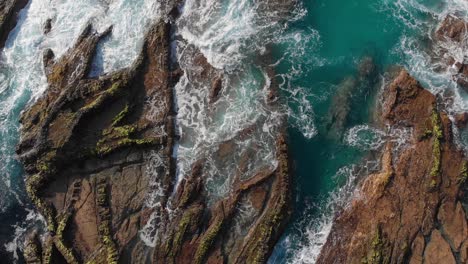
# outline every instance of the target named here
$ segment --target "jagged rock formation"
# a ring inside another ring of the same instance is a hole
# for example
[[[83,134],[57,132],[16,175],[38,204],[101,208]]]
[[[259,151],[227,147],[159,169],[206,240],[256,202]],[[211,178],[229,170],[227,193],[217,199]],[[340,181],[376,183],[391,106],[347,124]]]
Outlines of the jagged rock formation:
[[[383,122],[397,128],[412,128],[411,145],[397,153],[394,149],[392,143],[388,142],[382,156],[381,172],[367,176],[358,188],[359,194],[351,201],[350,205],[337,215],[332,230],[322,251],[317,263],[466,263],[468,259],[468,223],[463,202],[468,176],[467,161],[465,156],[453,143],[452,125],[447,115],[438,107],[436,97],[426,90],[412,77],[403,69],[390,85],[386,86],[382,112]]]
[[[453,14],[449,14],[451,15],[447,15],[435,33],[435,39],[442,43],[439,53],[441,53],[446,64],[454,69],[455,71],[453,78],[459,85],[465,89],[468,89],[468,58],[455,58],[446,54],[448,53],[446,49],[445,45],[454,45],[458,47],[462,50],[468,50],[468,22],[457,16]]]
[[[28,0],[4,0],[0,2],[0,48],[3,48],[4,45],[9,33],[13,29],[16,24],[16,20],[18,13],[28,2]]]
[[[89,77],[92,59],[99,41],[112,32],[111,28],[102,33],[95,32],[91,24],[87,26],[72,48],[60,58],[56,58],[51,50],[44,51],[44,66],[49,86],[45,94],[22,114],[21,140],[16,151],[28,175],[26,180],[27,192],[33,203],[48,222],[44,241],[40,243],[34,229],[25,243],[24,259],[29,263],[225,263],[265,263],[287,222],[291,211],[291,182],[285,132],[278,131],[276,152],[278,163],[276,170],[264,169],[254,176],[246,179],[242,175],[247,169],[248,155],[239,165],[237,178],[229,196],[212,204],[208,202],[205,191],[203,172],[204,163],[202,159],[193,167],[191,175],[186,175],[175,191],[176,161],[173,151],[176,138],[174,124],[175,113],[173,87],[182,73],[170,63],[170,38],[171,22],[159,21],[148,30],[140,56],[131,67],[94,78]],[[222,91],[221,75],[200,56],[200,66],[204,69],[197,78],[208,78],[212,84],[210,101],[214,103]],[[159,238],[154,246],[148,246],[140,239],[139,232],[154,212],[160,217]],[[243,224],[243,233],[233,232],[237,219],[242,218],[238,209],[242,203],[251,203],[256,213]],[[147,195],[156,188],[151,182],[157,173],[163,192],[157,208],[146,206]],[[162,161],[155,166],[151,158],[156,154]],[[240,137],[248,135],[251,131],[244,131]],[[276,107],[277,102],[271,102],[269,107]]]
[[[43,247],[49,254],[43,254],[43,263],[58,261],[52,249],[57,249],[68,263],[104,259],[109,263],[117,261],[120,249],[136,243],[140,216],[149,184],[149,176],[144,174],[145,163],[144,154],[149,148],[156,149],[164,157],[167,165],[167,183],[175,168],[172,153],[174,137],[171,84],[173,80],[169,70],[169,25],[161,22],[150,29],[140,56],[132,67],[97,78],[87,78],[97,42],[112,31],[110,29],[102,34],[95,33],[90,24],[83,32],[72,49],[60,59],[54,60],[54,53],[48,49],[44,54],[44,64],[49,86],[47,93],[22,114],[22,136],[17,152],[29,176],[26,181],[27,191],[31,199],[38,209],[46,218],[52,243]],[[148,99],[156,99],[163,107],[158,108],[159,112],[154,114],[154,107]],[[135,226],[128,227],[129,220]],[[114,238],[117,232],[120,239]]]

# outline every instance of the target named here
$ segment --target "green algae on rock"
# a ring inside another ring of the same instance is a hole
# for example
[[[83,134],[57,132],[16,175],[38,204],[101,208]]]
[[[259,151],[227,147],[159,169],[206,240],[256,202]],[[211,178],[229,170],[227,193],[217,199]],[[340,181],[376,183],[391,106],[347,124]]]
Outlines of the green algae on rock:
[[[27,184],[28,194],[37,209],[46,217],[48,227],[47,240],[42,244],[43,263],[111,263],[148,261],[165,263],[222,262],[244,263],[249,261],[266,262],[275,244],[282,234],[291,213],[291,176],[287,148],[287,138],[284,128],[275,132],[277,168],[261,168],[253,177],[244,177],[244,173],[251,154],[243,153],[232,192],[227,196],[215,202],[209,201],[204,180],[204,165],[207,161],[200,157],[200,162],[194,165],[191,175],[186,175],[180,184],[176,186],[175,134],[174,87],[181,72],[170,61],[171,51],[170,42],[171,22],[160,21],[153,24],[149,29],[140,55],[131,67],[96,77],[89,77],[92,59],[99,41],[112,32],[112,28],[98,34],[90,24],[85,28],[73,47],[60,58],[55,58],[53,51],[45,51],[43,60],[49,86],[45,94],[21,114],[21,141],[16,149],[28,175]],[[257,212],[250,225],[252,232],[245,236],[224,236],[235,224],[233,218],[240,215],[238,208],[243,200],[256,204]],[[150,155],[156,155],[163,161],[156,170],[162,193],[159,208],[146,207],[147,195],[152,189],[151,180],[155,172],[145,169],[152,166]],[[200,52],[200,66],[206,74],[198,76],[202,81],[213,82],[211,104],[222,96],[220,82],[209,78],[219,78],[220,73],[209,64]],[[149,245],[139,237],[141,228],[149,223],[154,212],[163,220],[159,231],[163,239],[156,239],[155,245]],[[280,101],[270,101],[265,107],[277,109]],[[241,132],[235,137],[245,137],[253,132],[254,128]],[[157,102],[158,110],[154,115],[152,100]],[[279,88],[273,83],[267,92]]]
[[[317,263],[418,263],[422,260],[430,260],[434,263],[455,263],[454,261],[444,262],[448,259],[458,259],[463,263],[467,261],[463,254],[467,250],[467,245],[447,246],[455,239],[468,239],[465,227],[467,223],[465,212],[457,210],[454,205],[460,203],[460,192],[463,192],[463,186],[459,180],[466,158],[463,153],[457,148],[452,140],[451,121],[441,109],[436,110],[436,97],[424,88],[403,69],[398,76],[384,89],[385,99],[382,106],[385,125],[397,127],[405,126],[412,128],[412,140],[409,146],[398,152],[393,149],[392,144],[388,143],[383,155],[393,155],[394,163],[390,165],[394,174],[391,185],[378,195],[373,195],[379,187],[379,173],[368,175],[358,187],[363,198],[354,198],[348,208],[344,208],[335,220],[330,234],[322,250]],[[430,123],[432,138],[420,137],[425,134]],[[377,227],[377,231],[369,232],[370,227]],[[419,237],[430,237],[426,242]]]

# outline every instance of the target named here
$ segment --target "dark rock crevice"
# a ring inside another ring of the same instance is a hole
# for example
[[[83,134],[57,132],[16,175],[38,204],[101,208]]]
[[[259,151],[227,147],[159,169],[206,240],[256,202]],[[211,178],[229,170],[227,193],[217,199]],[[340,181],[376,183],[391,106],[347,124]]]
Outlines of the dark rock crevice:
[[[29,0],[5,0],[0,3],[0,48],[1,50],[4,46],[10,32],[16,26],[18,15],[21,9],[22,9],[28,4]]]

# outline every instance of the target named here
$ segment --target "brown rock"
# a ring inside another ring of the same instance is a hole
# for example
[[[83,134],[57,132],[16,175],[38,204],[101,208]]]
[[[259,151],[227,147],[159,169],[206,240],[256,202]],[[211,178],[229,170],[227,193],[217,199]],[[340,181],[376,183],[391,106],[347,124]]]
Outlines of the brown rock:
[[[441,24],[436,32],[436,38],[438,41],[445,42],[449,41],[457,43],[462,47],[467,45],[463,42],[468,36],[467,32],[468,28],[468,22],[457,16],[452,14],[448,14],[445,18]],[[453,57],[449,56],[445,56],[447,67],[453,67],[458,71],[452,78],[463,88],[468,90],[468,66],[465,61],[456,61]],[[437,48],[439,51],[435,53],[440,53],[443,55],[447,53],[448,50]]]
[[[358,186],[360,195],[352,200],[350,204],[338,214],[326,243],[323,247],[317,263],[360,263],[364,260],[368,263],[422,263],[455,263],[455,253],[468,236],[466,229],[467,222],[463,207],[459,205],[460,178],[465,158],[462,152],[458,151],[452,140],[451,124],[447,115],[437,109],[435,96],[422,88],[420,84],[405,71],[401,71],[391,84],[384,89],[383,115],[385,124],[398,128],[413,128],[413,139],[408,147],[397,153],[390,144],[384,149],[381,172],[367,176]],[[428,236],[432,236],[427,246],[424,240]],[[422,137],[423,133],[431,136]]]
[[[29,0],[4,0],[0,2],[0,49],[4,47],[5,43],[10,32],[15,26],[17,21],[17,17],[20,10],[25,7]]]
[[[88,252],[99,246],[98,228],[96,227],[97,219],[95,211],[96,206],[95,203],[95,190],[92,189],[93,187],[91,183],[85,178],[82,183],[82,189],[80,193],[80,197],[75,206],[75,215],[73,224],[76,228],[74,230],[75,243],[77,251],[84,255]]]
[[[217,100],[220,92],[222,89],[222,81],[223,81],[221,77],[218,77],[212,81],[210,93],[210,101],[213,102]]]
[[[178,70],[170,71],[170,38],[171,24],[160,20],[149,28],[140,54],[132,66],[94,78],[88,76],[97,45],[112,29],[99,33],[89,24],[71,48],[61,58],[56,58],[52,50],[45,51],[43,57],[48,86],[46,93],[24,111],[21,117],[21,141],[16,150],[28,176],[26,182],[28,194],[36,208],[46,217],[49,237],[43,244],[44,263],[190,263],[220,262],[243,263],[265,263],[282,233],[291,213],[291,181],[286,136],[282,130],[276,131],[277,168],[261,168],[252,176],[245,176],[248,163],[255,153],[255,149],[240,153],[239,167],[235,172],[236,177],[229,195],[219,198],[206,197],[204,174],[205,157],[197,157],[198,161],[193,165],[191,175],[181,175],[183,179],[174,191],[176,179],[176,165],[173,151],[176,142],[173,86],[181,75],[189,75],[191,81],[204,83],[199,88],[212,95],[213,101],[222,96],[222,71],[211,66],[201,52],[194,50],[194,68],[182,73]],[[235,140],[245,140],[262,128],[253,124],[226,142],[219,142],[218,157],[227,161],[233,152],[239,152]],[[157,216],[158,226],[154,233],[156,245],[150,248],[140,239],[139,232],[153,214]],[[244,201],[252,202],[254,213],[246,218],[237,208]],[[157,206],[149,209],[146,205],[146,199],[149,191],[158,191]],[[226,233],[235,227],[235,219],[243,219],[244,234]],[[279,107],[275,101],[264,107]],[[150,159],[157,154],[157,162]],[[277,88],[272,82],[271,89]]]
[[[447,241],[449,241],[455,250],[459,250],[462,244],[468,236],[468,230],[466,218],[464,209],[460,202],[455,203],[454,205],[453,201],[444,201],[439,210],[438,219],[442,226],[441,230],[445,234]]]
[[[466,126],[468,122],[468,113],[466,112],[462,112],[464,113],[459,113],[455,115],[455,124],[458,128],[462,128]]]
[[[423,255],[425,247],[425,243],[424,238],[420,232],[414,240],[411,249],[412,253],[409,264],[418,264],[423,263]]]
[[[46,218],[51,237],[47,248],[56,253],[58,260],[53,263],[71,262],[124,263],[198,263],[226,261],[236,263],[266,262],[285,227],[291,213],[291,179],[285,134],[278,130],[276,146],[279,164],[276,169],[268,168],[259,169],[254,176],[243,177],[254,150],[243,153],[236,172],[237,177],[228,196],[212,201],[206,195],[203,179],[204,157],[194,164],[191,175],[186,175],[174,191],[176,170],[173,152],[175,141],[173,87],[177,73],[169,71],[170,43],[170,25],[162,21],[149,28],[141,54],[132,66],[97,78],[89,78],[88,74],[97,44],[111,29],[100,34],[94,31],[91,25],[84,30],[74,46],[60,58],[55,58],[51,50],[44,52],[44,65],[49,86],[44,96],[22,113],[21,141],[16,150],[29,176],[26,182],[28,193],[36,207]],[[155,248],[146,246],[140,238],[138,232],[154,212],[159,218],[158,234],[164,239],[157,239]],[[234,227],[234,217],[245,217],[237,210],[240,203],[247,200],[251,201],[256,213],[244,220],[247,234],[227,236],[226,232]],[[230,154],[237,151],[235,140],[252,136],[258,128],[254,123],[229,141],[219,143],[219,157],[227,160]],[[195,79],[209,84],[220,73],[207,65],[206,59],[200,54],[195,59],[202,70],[190,72]],[[158,207],[146,209],[145,202],[151,188],[159,188]],[[155,154],[162,160],[154,164],[148,157]],[[160,102],[158,111],[154,111],[154,102]],[[158,182],[158,187],[151,184],[155,177]],[[276,107],[272,101],[268,107]]]
[[[452,14],[448,15],[447,15],[436,32],[436,35],[439,40],[446,40],[448,39],[457,42],[461,42],[467,33],[468,23],[461,18],[458,17]]]
[[[431,264],[438,264],[442,263],[447,264],[456,264],[455,259],[452,253],[449,245],[444,239],[438,230],[434,230],[431,235],[430,240],[425,250],[424,259],[424,263]]]
[[[460,259],[462,263],[467,263],[468,259],[468,241],[465,241],[462,245],[460,251]]]
[[[132,67],[94,79],[89,79],[88,74],[97,43],[111,30],[99,34],[89,25],[79,37],[76,44],[62,58],[54,58],[52,50],[46,51],[44,58],[49,87],[45,95],[27,109],[20,118],[23,125],[22,138],[17,151],[30,177],[27,181],[28,193],[39,211],[45,215],[53,244],[47,247],[69,262],[85,260],[101,263],[104,258],[111,262],[122,258],[132,262],[145,257],[138,254],[151,255],[147,250],[143,250],[138,235],[140,216],[148,190],[150,176],[145,170],[149,161],[142,158],[151,148],[164,158],[164,168],[158,168],[163,175],[162,180],[166,192],[171,192],[171,184],[174,174],[172,153],[174,132],[171,128],[173,123],[171,77],[169,71],[169,25],[160,21],[150,28],[141,54]],[[164,103],[159,116],[152,116],[152,123],[148,119],[152,112],[151,98]],[[164,131],[164,135],[157,134],[157,131]],[[167,129],[156,129],[160,126]]]

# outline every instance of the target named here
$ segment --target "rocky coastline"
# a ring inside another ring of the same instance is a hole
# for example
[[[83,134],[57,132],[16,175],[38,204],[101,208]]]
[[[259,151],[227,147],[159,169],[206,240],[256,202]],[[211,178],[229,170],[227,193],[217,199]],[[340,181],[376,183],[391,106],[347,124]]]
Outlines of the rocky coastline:
[[[44,231],[41,227],[28,230],[23,259],[28,263],[266,263],[287,225],[293,209],[293,172],[288,150],[287,120],[281,120],[281,128],[275,131],[276,169],[264,168],[250,178],[244,177],[254,153],[242,153],[230,195],[212,202],[207,195],[204,171],[207,161],[201,158],[192,166],[190,174],[177,184],[175,147],[177,143],[174,87],[185,72],[173,61],[172,36],[178,16],[178,3],[172,3],[169,19],[155,22],[146,33],[143,47],[137,59],[130,67],[95,77],[88,77],[98,43],[112,33],[112,27],[98,33],[91,23],[85,27],[75,44],[62,57],[56,58],[52,49],[44,51],[43,62],[49,88],[44,95],[25,109],[21,116],[21,138],[16,151],[26,173],[26,191],[31,201],[48,222]],[[381,155],[381,171],[367,176],[358,184],[357,193],[348,206],[337,214],[330,234],[316,263],[468,263],[468,223],[465,211],[467,207],[468,159],[455,143],[454,126],[465,126],[468,119],[464,113],[451,120],[440,98],[432,94],[404,69],[399,69],[384,89],[379,119],[380,125],[412,130],[410,145],[397,151],[393,143],[387,141]],[[346,78],[341,85],[345,88],[332,104],[328,126],[334,138],[345,130],[353,103],[348,95],[359,87],[377,83],[376,75],[371,58],[365,58],[356,79]],[[200,70],[191,76],[193,80],[209,82],[209,104],[214,105],[223,95],[223,74],[210,65],[201,52],[195,51],[194,63]],[[434,42],[465,45],[468,23],[454,15],[448,15],[434,34]],[[15,24],[18,12],[28,4],[26,0],[8,0],[0,4],[0,49]],[[468,88],[468,63],[446,55],[439,62],[442,70],[452,69],[454,79],[461,87]],[[142,240],[140,230],[151,221],[156,214],[161,222],[152,235],[157,237],[154,245],[149,245]],[[272,81],[266,89],[268,99],[265,107],[273,109],[280,107],[277,84]],[[242,216],[237,208],[244,203],[251,204],[256,213],[243,221],[242,232],[232,232]],[[228,153],[237,151],[231,141],[221,142],[216,153],[221,159]],[[158,188],[162,191],[157,207],[147,207],[147,195]],[[155,187],[147,167],[155,169],[161,177]],[[256,127],[239,132],[239,139],[254,134]],[[53,22],[48,20],[44,29],[45,35],[53,28]],[[278,6],[281,15],[293,1]],[[153,158],[155,154],[161,158],[155,166]],[[333,104],[344,106],[344,112]]]
[[[6,41],[9,33],[14,28],[16,24],[19,11],[24,8],[27,4],[29,0],[5,0],[0,3],[0,49],[4,47]]]
[[[47,224],[46,230],[30,229],[24,250],[24,260],[28,263],[241,263],[266,262],[288,221],[291,211],[292,184],[285,131],[278,131],[276,143],[278,167],[273,170],[266,168],[246,180],[242,175],[247,168],[249,155],[243,155],[232,191],[226,198],[210,204],[204,190],[204,160],[200,159],[177,187],[174,147],[177,138],[175,134],[174,86],[183,73],[171,60],[171,31],[178,12],[173,10],[171,20],[155,22],[148,32],[140,55],[131,67],[93,78],[88,77],[98,42],[113,32],[111,27],[100,34],[89,23],[72,48],[58,59],[50,49],[44,52],[43,63],[49,86],[45,94],[23,112],[21,118],[21,139],[16,151],[27,173],[26,190],[37,210],[45,217]],[[152,165],[151,155],[162,157],[162,162],[154,168],[163,177],[159,182],[164,193],[159,201],[160,206],[154,208],[146,206],[147,195],[152,191],[151,175],[146,168]],[[197,78],[211,82],[210,103],[215,103],[222,88],[222,77],[207,62],[200,52],[198,62],[203,71]],[[229,233],[239,212],[237,208],[241,202],[251,203],[257,212],[253,218],[248,220],[245,234]],[[140,230],[151,221],[153,213],[162,219],[158,228],[159,235],[155,245],[149,246],[140,238]],[[219,153],[234,151],[230,142],[220,144]],[[238,136],[245,137],[255,130],[250,128]],[[46,34],[54,26],[50,22],[44,30]],[[268,107],[277,107],[278,102],[271,101]],[[269,94],[276,89],[272,83]],[[151,102],[157,102],[157,110]]]
[[[391,141],[387,142],[381,156],[381,171],[365,176],[358,186],[355,194],[348,206],[336,215],[331,231],[316,263],[466,263],[468,259],[468,223],[466,213],[467,169],[468,159],[454,140],[453,123],[444,108],[443,99],[432,94],[427,90],[405,70],[401,69],[394,76],[382,93],[381,111],[379,121],[382,127],[388,126],[394,129],[409,129],[413,132],[408,146],[399,152]],[[467,37],[466,22],[454,15],[448,15],[434,34],[434,48],[438,44],[465,45],[463,39]],[[453,78],[463,88],[465,84],[466,74],[466,61],[458,61],[443,50],[444,45],[440,45],[442,70],[454,69]],[[460,127],[467,125],[463,120],[463,114],[458,114],[454,124]]]

